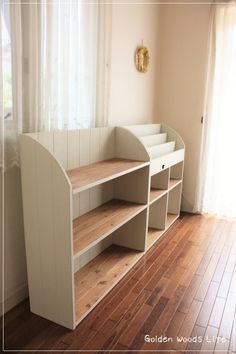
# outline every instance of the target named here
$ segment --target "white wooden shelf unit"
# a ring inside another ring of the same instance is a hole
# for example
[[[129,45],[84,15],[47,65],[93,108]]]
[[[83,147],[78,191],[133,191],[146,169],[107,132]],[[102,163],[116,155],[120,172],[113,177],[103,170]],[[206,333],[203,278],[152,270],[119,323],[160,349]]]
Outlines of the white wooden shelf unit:
[[[179,135],[168,127],[158,124],[146,125],[84,129],[73,131],[59,131],[47,133],[23,134],[20,138],[23,203],[28,279],[31,311],[72,330],[117,283],[161,236],[179,216],[183,175],[184,145]]]

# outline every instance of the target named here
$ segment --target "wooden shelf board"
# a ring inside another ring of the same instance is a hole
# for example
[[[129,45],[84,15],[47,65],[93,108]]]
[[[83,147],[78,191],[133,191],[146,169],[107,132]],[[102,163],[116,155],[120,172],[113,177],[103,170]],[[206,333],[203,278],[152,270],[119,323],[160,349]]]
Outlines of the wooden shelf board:
[[[81,167],[67,171],[68,176],[72,186],[73,193],[77,193],[97,185],[118,177],[146,166],[150,163],[149,162],[145,162],[133,160],[113,158],[114,159],[105,160]]]
[[[152,203],[160,198],[167,193],[167,190],[163,190],[159,189],[151,188],[150,193],[150,204],[152,204]]]
[[[130,269],[139,259],[143,254],[143,252],[138,251],[114,245],[112,245],[79,270],[74,276],[75,288],[75,300],[76,320],[78,324],[87,314],[117,283]]]
[[[154,228],[149,227],[148,230],[147,243],[147,247],[148,249],[162,236],[165,231],[165,230],[154,229]]]
[[[110,234],[132,218],[146,208],[146,205],[133,203],[125,201],[113,199],[99,207],[77,218],[73,222],[73,241],[74,255],[78,255],[85,251],[92,246]]]
[[[175,214],[173,214],[167,213],[166,228],[170,227],[176,220],[177,218],[178,220],[179,215]]]
[[[183,181],[180,179],[175,179],[171,178],[169,182],[169,190],[173,189],[173,188],[178,185]]]

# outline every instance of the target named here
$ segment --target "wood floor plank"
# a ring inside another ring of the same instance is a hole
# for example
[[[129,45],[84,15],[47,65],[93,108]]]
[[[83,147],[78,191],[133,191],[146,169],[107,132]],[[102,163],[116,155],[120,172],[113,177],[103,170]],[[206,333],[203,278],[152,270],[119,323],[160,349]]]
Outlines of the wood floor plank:
[[[193,338],[196,337],[196,341],[194,342],[189,343],[187,346],[187,350],[191,351],[191,353],[199,353],[202,345],[202,340],[203,340],[206,329],[206,328],[196,325],[195,325],[191,334],[192,339]]]
[[[218,351],[223,353],[229,347],[232,352],[236,352],[236,326],[235,322],[236,274],[235,264],[236,256],[236,222],[197,215],[183,214],[169,230],[139,261],[78,326],[73,332],[29,312],[29,302],[25,301],[7,314],[5,324],[5,342],[8,350],[32,350],[36,352],[53,350],[56,352],[70,350],[75,353],[79,350],[83,353],[87,349],[93,349],[99,354],[103,350],[125,350],[128,354],[132,350],[155,349],[178,353],[186,349],[190,353],[199,354],[200,350],[206,348],[212,353]],[[144,336],[148,333],[152,335],[164,335],[175,338],[173,342],[152,344],[144,342]],[[89,283],[86,271],[81,270],[88,292],[94,289],[95,297],[99,275],[94,273]],[[195,336],[205,336],[200,349],[200,343],[177,343],[176,336]],[[108,274],[113,274],[112,265],[116,256],[115,252],[104,258],[100,265],[101,270],[107,268]],[[226,337],[226,342],[211,344],[206,340],[207,336],[218,335],[222,338]],[[77,295],[84,296],[79,287],[80,280],[76,279]],[[115,260],[119,262],[119,257]]]
[[[184,322],[179,331],[178,336],[180,337],[185,336],[183,337],[188,337],[190,336],[193,329],[200,310],[202,303],[202,302],[195,300],[193,300],[193,301],[189,310],[189,311],[186,316]],[[188,343],[183,342],[179,342],[178,344],[177,342],[174,348],[174,349],[183,350],[186,348]]]
[[[222,280],[219,288],[218,295],[218,296],[223,298],[227,298],[227,296],[230,286],[232,277],[232,273],[227,273],[225,272],[222,278]]]
[[[201,350],[208,351],[206,352],[211,354],[214,353],[214,350],[216,342],[215,342],[214,338],[216,338],[218,333],[218,328],[213,327],[209,326],[208,326],[206,330],[205,334],[201,348]]]
[[[223,298],[217,297],[215,301],[215,302],[209,321],[209,326],[219,328],[220,324],[224,309],[225,305],[225,299]]]
[[[228,339],[230,339],[231,334],[235,317],[236,303],[236,297],[234,293],[229,293],[227,299],[226,305],[225,306],[223,315],[222,320],[220,325],[219,336],[224,337]]]
[[[200,312],[198,317],[196,321],[196,324],[203,327],[207,327],[208,322],[214,305],[218,290],[219,287],[219,283],[213,282],[212,281],[209,287]]]

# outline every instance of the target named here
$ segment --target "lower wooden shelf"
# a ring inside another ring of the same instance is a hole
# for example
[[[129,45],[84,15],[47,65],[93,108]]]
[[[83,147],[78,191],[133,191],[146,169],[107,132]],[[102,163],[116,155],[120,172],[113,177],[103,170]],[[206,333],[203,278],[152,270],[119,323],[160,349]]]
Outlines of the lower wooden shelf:
[[[168,190],[159,189],[151,188],[150,193],[150,204],[151,204],[155,201],[160,198],[168,192]]]
[[[166,230],[160,230],[153,228],[149,227],[148,229],[147,242],[147,247],[148,249],[162,236],[165,231]]]
[[[173,189],[173,188],[182,182],[182,180],[181,179],[177,179],[171,178],[169,182],[169,190]]]
[[[178,220],[179,215],[175,214],[167,213],[166,226],[166,228],[170,227],[176,220],[177,218]]]
[[[76,320],[78,324],[94,306],[105,296],[142,256],[144,252],[134,250],[123,247],[112,245],[79,270],[74,276],[75,286],[75,304]]]
[[[73,239],[74,255],[78,255],[83,251],[85,251],[99,241],[107,236],[133,217],[146,208],[146,205],[133,203],[114,199],[83,215],[79,217],[73,221]]]

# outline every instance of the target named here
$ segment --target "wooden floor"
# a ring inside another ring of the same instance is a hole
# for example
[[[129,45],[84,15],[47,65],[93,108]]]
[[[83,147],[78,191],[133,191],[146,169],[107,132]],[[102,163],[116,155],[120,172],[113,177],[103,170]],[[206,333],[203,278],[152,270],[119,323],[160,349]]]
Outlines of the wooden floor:
[[[73,332],[30,313],[28,301],[24,301],[5,316],[5,349],[12,350],[22,350],[35,349],[36,354],[39,350],[81,350],[85,352],[89,350],[127,350],[173,350],[177,351],[192,350],[197,354],[201,349],[219,353],[236,352],[236,322],[234,322],[236,302],[236,223],[229,221],[199,216],[184,215],[173,226],[157,245],[153,246],[150,250],[122,280]],[[145,342],[145,334],[158,339],[162,334],[171,339],[167,343]],[[198,339],[198,343],[188,343],[180,341],[182,336],[188,338],[192,336]]]

